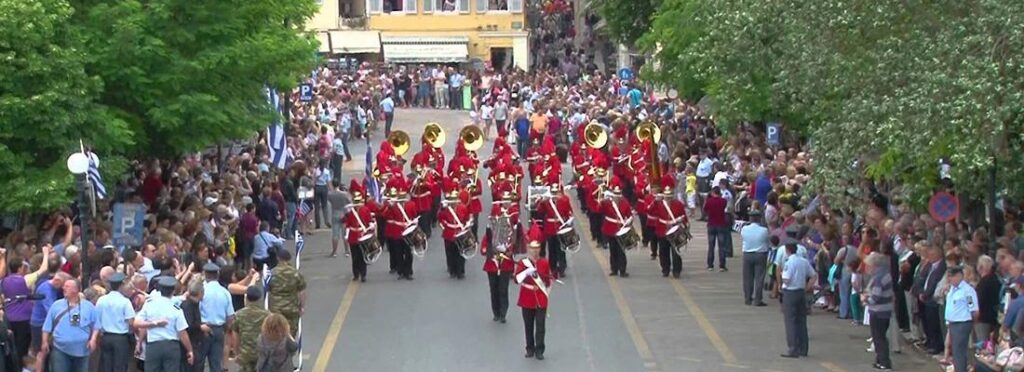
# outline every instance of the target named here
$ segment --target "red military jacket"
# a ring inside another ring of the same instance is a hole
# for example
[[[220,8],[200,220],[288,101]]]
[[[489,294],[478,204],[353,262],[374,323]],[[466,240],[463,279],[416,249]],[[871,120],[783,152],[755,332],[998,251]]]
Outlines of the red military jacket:
[[[689,224],[684,205],[681,201],[672,199],[671,201],[665,200],[655,201],[651,207],[651,213],[648,222],[652,226],[657,237],[664,237],[668,234],[668,230],[674,226],[681,224]]]
[[[506,191],[513,192],[512,184],[508,181],[504,180],[496,180],[491,187],[491,192],[492,200],[500,200],[503,192]]]
[[[418,211],[416,203],[412,201],[406,201],[386,205],[383,215],[385,222],[384,236],[388,239],[402,239],[404,230],[411,224],[412,224],[418,215]],[[405,214],[401,213],[404,208]]]
[[[591,175],[585,175],[583,180],[581,183],[581,187],[585,193],[584,200],[588,210],[592,212],[598,212],[600,209],[600,202],[604,196],[599,194],[599,186],[595,181],[595,176]]]
[[[486,257],[483,267],[483,271],[490,273],[494,273],[498,274],[505,273],[511,273],[514,269],[515,262],[512,260],[513,252],[511,247],[505,252],[491,251],[489,246],[493,243],[492,228],[487,228],[485,235],[481,241],[481,254]]]
[[[507,212],[510,216],[510,220],[511,224],[516,225],[519,221],[520,211],[519,204],[514,202],[510,203],[503,203],[496,201],[492,202],[492,206],[490,216],[494,218],[498,217],[503,213]]]
[[[483,189],[481,181],[477,178],[472,181],[475,185],[475,190],[470,194],[471,199],[468,208],[470,213],[475,215],[482,212],[482,205],[480,199],[481,194],[482,196]]]
[[[655,201],[653,194],[647,194],[640,198],[637,202],[636,207],[636,211],[637,215],[641,215],[646,217],[650,217],[650,210],[651,206]],[[649,220],[648,221],[648,226],[651,226]]]
[[[601,228],[602,235],[610,236],[615,236],[624,227],[630,225],[632,214],[632,210],[628,201],[624,198],[620,197],[616,199],[608,199],[601,201],[600,208],[601,213],[604,217]]]
[[[544,258],[538,258],[535,262],[528,258],[524,258],[523,260],[516,263],[514,276],[516,281],[521,287],[518,300],[517,305],[523,308],[535,309],[540,308],[547,308],[548,304],[548,295],[541,289],[540,285],[550,290],[553,279],[548,260]],[[522,275],[527,269],[530,264],[535,270],[536,278],[531,275]]]
[[[437,189],[439,184],[436,179],[433,172],[427,170],[424,175],[420,176],[418,183],[412,191],[411,199],[417,204],[418,210],[423,211],[430,210],[432,207],[435,189]]]
[[[469,228],[471,221],[471,215],[467,207],[461,204],[451,205],[446,207],[442,207],[438,213],[438,221],[442,229],[442,238],[447,241],[454,240],[457,235]]]
[[[434,165],[434,170],[439,174],[444,174],[445,155],[442,149],[430,147],[427,151],[428,151],[428,164],[433,161]]]
[[[353,206],[352,210],[348,212],[342,220],[347,228],[347,234],[346,239],[351,245],[360,242],[365,235],[374,233],[376,226],[376,220],[372,208],[366,205]]]
[[[566,195],[561,194],[540,202],[537,207],[538,211],[542,213],[545,218],[542,231],[546,237],[551,237],[557,235],[559,230],[565,227],[572,225],[573,219],[573,212],[570,200]]]

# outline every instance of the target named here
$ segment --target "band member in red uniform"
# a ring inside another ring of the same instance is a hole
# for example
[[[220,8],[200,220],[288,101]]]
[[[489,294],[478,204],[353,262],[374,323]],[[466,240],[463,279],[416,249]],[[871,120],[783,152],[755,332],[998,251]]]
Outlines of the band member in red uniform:
[[[508,294],[509,281],[514,268],[513,254],[514,248],[505,244],[498,244],[495,234],[495,226],[488,226],[485,231],[485,235],[481,241],[481,253],[486,259],[482,270],[487,272],[493,321],[506,323],[506,316],[509,305]],[[511,230],[502,233],[514,236],[501,239],[515,245],[516,225],[512,225]],[[502,214],[501,208],[493,208],[492,216]]]
[[[548,260],[539,256],[543,235],[539,226],[532,226],[529,232],[529,243],[527,249],[527,257],[517,263],[515,269],[515,279],[521,288],[519,294],[518,304],[522,309],[526,338],[526,358],[534,357],[539,360],[544,360],[545,343],[544,342],[548,301],[548,297],[553,279]]]
[[[432,229],[436,216],[436,210],[434,210],[434,194],[439,182],[434,173],[434,169],[428,166],[429,158],[428,152],[420,152],[414,156],[411,164],[414,174],[413,182],[410,191],[412,200],[417,204],[417,208],[421,213],[420,222],[420,226],[428,238],[432,235]]]
[[[385,236],[388,240],[389,251],[393,249],[396,261],[396,267],[400,279],[413,280],[413,271],[412,267],[413,261],[412,247],[407,244],[405,239],[407,228],[417,223],[418,210],[416,203],[408,199],[408,182],[399,177],[393,177],[389,189],[389,193],[394,193],[397,197],[395,201],[388,206],[384,212],[386,222],[385,229]]]
[[[661,181],[661,188],[659,197],[651,206],[650,217],[653,221],[654,230],[659,249],[660,261],[663,276],[668,277],[670,270],[674,278],[679,278],[682,268],[682,261],[680,256],[671,245],[667,237],[682,229],[679,233],[689,234],[688,220],[685,205],[674,197],[674,180],[670,175],[666,175]]]
[[[365,283],[367,270],[363,249],[365,245],[368,241],[377,239],[376,234],[377,226],[375,216],[372,209],[364,203],[364,198],[365,192],[362,186],[356,181],[352,180],[350,186],[350,191],[352,194],[352,203],[348,212],[343,219],[347,229],[347,234],[346,238],[352,252],[352,258],[353,280],[360,280]]]
[[[654,233],[652,220],[650,218],[650,206],[655,202],[655,196],[646,180],[647,176],[642,174],[638,173],[634,183],[637,185],[637,189],[640,191],[636,205],[636,214],[640,220],[642,244],[649,246],[652,260],[656,259],[658,254],[657,241]]]
[[[465,274],[465,259],[455,245],[456,238],[470,232],[470,214],[467,207],[459,202],[459,196],[460,192],[459,185],[450,179],[446,179],[446,188],[445,200],[438,216],[444,242],[447,267],[450,277],[464,280]]]
[[[572,228],[574,221],[574,216],[570,200],[563,192],[563,187],[557,179],[552,179],[551,187],[552,196],[539,202],[538,209],[545,218],[543,225],[543,232],[546,238],[548,255],[552,271],[559,277],[564,277],[567,266],[566,255],[559,238],[559,232],[567,228]]]
[[[611,276],[619,275],[624,278],[629,276],[626,270],[627,262],[625,251],[628,247],[622,247],[620,238],[626,235],[632,227],[632,219],[633,213],[628,201],[622,197],[622,185],[618,177],[612,176],[609,185],[610,197],[602,201],[600,209],[603,220],[601,226],[602,235],[607,236],[609,243]]]
[[[605,168],[594,166],[594,174],[589,176],[589,180],[585,180],[584,185],[586,192],[584,204],[587,206],[587,214],[590,224],[590,228],[592,237],[603,248],[607,248],[605,236],[601,233],[602,219],[601,202],[605,198],[604,193],[607,188],[607,176]]]

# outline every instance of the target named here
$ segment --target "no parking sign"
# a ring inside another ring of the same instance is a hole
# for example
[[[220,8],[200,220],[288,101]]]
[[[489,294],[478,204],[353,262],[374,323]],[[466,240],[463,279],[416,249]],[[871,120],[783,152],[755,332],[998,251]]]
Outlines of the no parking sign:
[[[934,194],[929,201],[929,214],[938,222],[943,223],[955,220],[959,214],[959,201],[955,196],[947,192],[941,191]]]

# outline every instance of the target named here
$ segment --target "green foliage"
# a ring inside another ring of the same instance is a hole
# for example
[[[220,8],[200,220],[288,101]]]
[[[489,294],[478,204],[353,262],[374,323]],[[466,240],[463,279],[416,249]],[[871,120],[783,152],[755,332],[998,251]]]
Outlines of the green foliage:
[[[79,139],[83,139],[100,150],[132,145],[132,138],[124,122],[112,116],[104,107],[94,104],[102,87],[100,79],[86,72],[83,61],[85,55],[79,48],[81,37],[70,24],[72,10],[66,1],[50,0],[0,0],[0,113],[0,191],[0,211],[10,212],[47,210],[66,205],[72,200],[72,177],[65,166],[67,154],[79,147]]]
[[[261,106],[265,100],[262,87],[267,83],[282,88],[291,87],[312,69],[317,42],[297,28],[316,11],[312,0],[282,2],[267,0],[241,2],[170,0],[144,1],[134,0],[100,1],[81,8],[82,22],[88,49],[94,52],[89,67],[107,83],[100,102],[115,109],[140,135],[134,155],[174,156],[228,140],[250,137],[268,122],[268,114]],[[291,20],[291,27],[285,27],[286,20]]]
[[[79,150],[79,139],[101,156],[101,169],[109,189],[127,167],[127,158],[180,155],[234,139],[250,137],[266,125],[273,113],[265,106],[264,83],[287,89],[313,69],[316,41],[299,28],[317,10],[313,0],[286,1],[258,0],[243,2],[164,0],[147,1],[129,0],[74,1],[60,0],[0,0],[0,191],[0,212],[44,211],[67,205],[72,201],[73,180],[64,163],[69,153]]]
[[[651,26],[651,17],[664,0],[593,0],[598,13],[606,23],[605,34],[613,40],[632,46]]]
[[[904,197],[913,202],[927,199],[937,182],[939,157],[950,158],[957,192],[981,198],[988,189],[986,173],[998,158],[1000,185],[1024,181],[1022,150],[1024,74],[1024,3],[990,0],[937,4],[925,2],[866,2],[851,0],[753,2],[736,0],[666,0],[653,17],[652,28],[639,40],[646,51],[655,52],[662,68],[650,76],[690,97],[705,93],[714,99],[716,117],[727,126],[738,121],[783,121],[788,130],[796,130],[812,138],[815,174],[812,187],[829,195],[834,205],[859,197],[850,191],[863,177],[898,184]],[[1010,188],[1003,191],[1010,197],[1024,196],[1024,189]]]

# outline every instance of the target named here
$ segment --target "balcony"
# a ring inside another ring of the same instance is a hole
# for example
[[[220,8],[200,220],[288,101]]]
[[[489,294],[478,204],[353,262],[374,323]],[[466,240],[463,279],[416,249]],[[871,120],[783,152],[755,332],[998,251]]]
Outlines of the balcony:
[[[338,18],[338,29],[343,30],[367,30],[368,28],[369,21],[368,17],[364,16],[348,17],[342,16]]]

